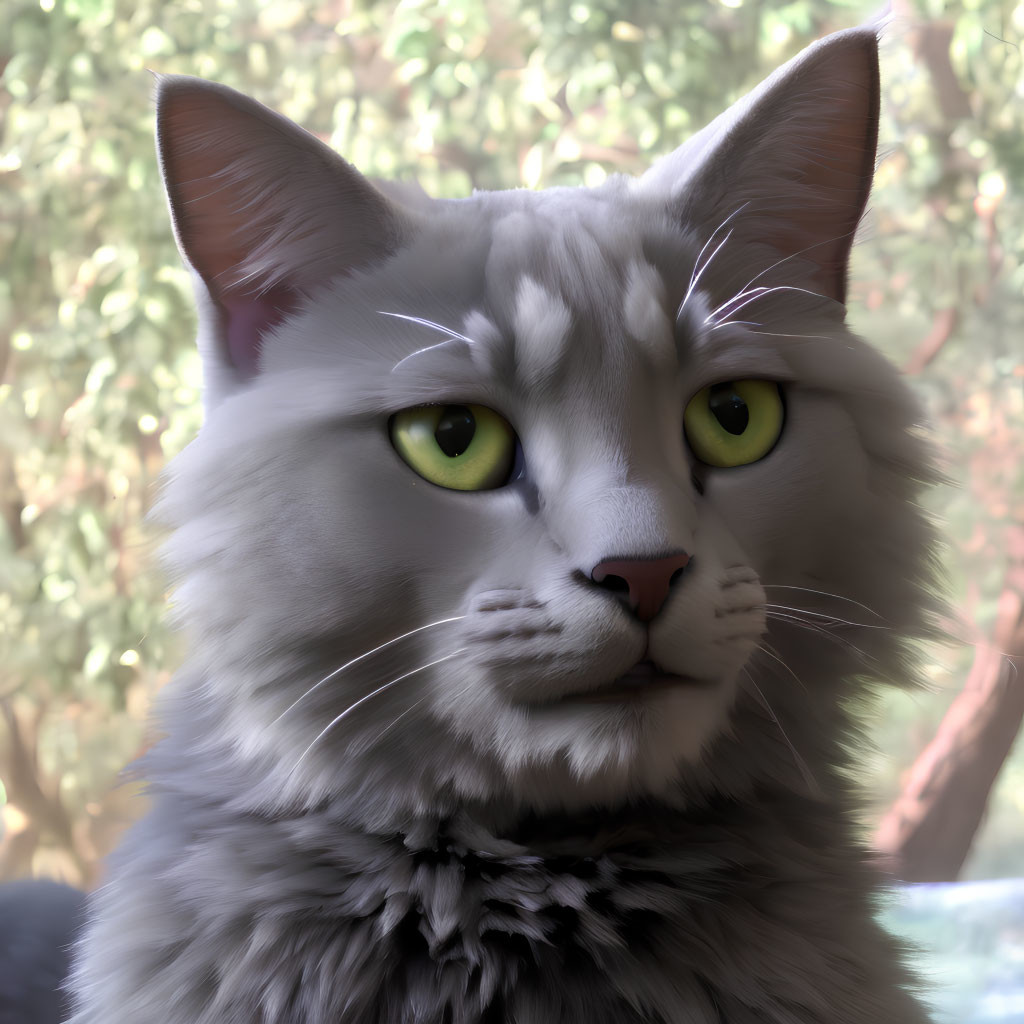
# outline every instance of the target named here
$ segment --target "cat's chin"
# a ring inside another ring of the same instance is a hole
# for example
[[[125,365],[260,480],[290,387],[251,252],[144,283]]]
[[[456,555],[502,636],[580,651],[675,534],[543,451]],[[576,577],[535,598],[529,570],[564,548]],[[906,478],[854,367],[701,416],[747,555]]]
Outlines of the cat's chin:
[[[666,671],[651,661],[645,660],[639,662],[628,671],[607,684],[562,695],[556,702],[562,704],[640,703],[652,700],[665,693],[678,689],[702,689],[714,686],[717,680],[673,673]]]
[[[702,755],[728,726],[729,713],[736,696],[736,680],[730,677],[699,679],[660,671],[651,662],[642,664],[612,680],[561,695],[553,700],[494,710],[487,740],[482,729],[476,730],[478,749],[492,758],[503,785],[523,805],[538,811],[596,806],[610,807],[641,798],[662,797],[675,787],[682,771],[701,762]]]

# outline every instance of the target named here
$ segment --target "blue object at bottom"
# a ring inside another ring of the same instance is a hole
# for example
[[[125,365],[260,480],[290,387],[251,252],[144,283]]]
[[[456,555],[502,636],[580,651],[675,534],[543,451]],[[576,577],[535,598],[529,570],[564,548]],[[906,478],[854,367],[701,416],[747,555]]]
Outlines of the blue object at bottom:
[[[1024,1024],[1024,879],[1000,879],[962,883],[905,885],[894,891],[891,903],[880,916],[885,927],[904,937],[921,951],[917,960],[918,970],[926,985],[936,1024]]]

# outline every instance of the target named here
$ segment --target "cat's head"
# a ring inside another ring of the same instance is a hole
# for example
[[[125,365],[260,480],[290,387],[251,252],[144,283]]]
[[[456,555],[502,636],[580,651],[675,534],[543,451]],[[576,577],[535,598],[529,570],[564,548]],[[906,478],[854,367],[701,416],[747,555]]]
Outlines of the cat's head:
[[[413,189],[371,183],[311,135],[233,90],[188,78],[163,78],[158,87],[159,149],[178,241],[195,277],[207,390],[207,423],[171,470],[159,510],[175,531],[167,550],[201,682],[178,695],[176,727],[193,731],[196,755],[264,769],[266,799],[305,802],[343,795],[370,818],[470,799],[537,808],[610,804],[690,786],[738,791],[759,781],[806,787],[811,769],[834,757],[845,681],[858,671],[892,671],[899,635],[917,626],[927,534],[913,500],[925,470],[917,408],[892,368],[844,326],[848,252],[870,189],[878,124],[877,45],[870,29],[835,34],[810,48],[640,179],[612,178],[598,188],[482,193],[436,202]]]

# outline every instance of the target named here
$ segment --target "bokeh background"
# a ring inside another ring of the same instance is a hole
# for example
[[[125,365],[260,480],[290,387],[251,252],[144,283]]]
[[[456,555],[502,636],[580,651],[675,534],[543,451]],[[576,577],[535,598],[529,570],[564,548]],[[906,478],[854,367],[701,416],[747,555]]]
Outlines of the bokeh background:
[[[398,4],[365,0],[5,0],[0,6],[0,806],[0,879],[44,874],[90,888],[101,878],[101,860],[143,804],[134,787],[115,785],[120,768],[150,742],[146,708],[181,656],[180,644],[164,623],[166,596],[145,517],[160,469],[200,427],[200,378],[189,283],[174,248],[152,143],[151,70],[201,75],[241,89],[299,121],[372,176],[416,178],[434,195],[455,196],[479,189],[598,182],[612,172],[640,173],[812,39],[879,13],[863,0],[405,0]],[[1017,0],[894,0],[883,48],[883,114],[875,193],[854,258],[850,319],[906,371],[927,403],[951,483],[927,498],[943,524],[951,599],[950,642],[923,650],[928,690],[885,696],[874,719],[862,777],[871,797],[864,827],[899,878],[942,881],[1024,875],[1024,755],[1008,755],[1024,709],[1024,684],[1007,655],[1024,653],[1024,72],[1024,3]]]

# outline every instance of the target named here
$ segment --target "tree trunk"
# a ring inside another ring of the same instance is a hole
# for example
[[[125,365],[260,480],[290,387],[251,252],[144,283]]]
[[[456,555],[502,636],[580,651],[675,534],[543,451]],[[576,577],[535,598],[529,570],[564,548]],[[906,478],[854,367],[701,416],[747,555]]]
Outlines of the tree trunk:
[[[966,685],[949,708],[935,736],[912,766],[900,796],[883,818],[875,835],[875,845],[887,869],[896,877],[909,882],[956,880],[984,814],[990,792],[1024,719],[1024,558],[1013,559],[999,602],[991,643],[979,643]],[[1015,547],[1024,549],[1024,526],[1008,531]]]

